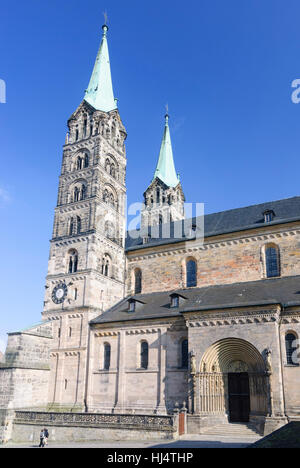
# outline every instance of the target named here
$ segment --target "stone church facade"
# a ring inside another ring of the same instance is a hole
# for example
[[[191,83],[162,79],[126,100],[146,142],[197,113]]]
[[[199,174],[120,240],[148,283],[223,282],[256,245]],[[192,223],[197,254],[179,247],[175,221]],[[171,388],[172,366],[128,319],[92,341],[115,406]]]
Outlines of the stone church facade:
[[[126,133],[113,93],[105,24],[102,39],[90,81],[83,100],[68,122],[69,131],[65,141],[50,250],[42,322],[26,330],[9,334],[7,349],[0,366],[0,440],[6,441],[13,425],[15,411],[24,410],[50,412],[164,416],[172,414],[182,407],[186,413],[186,431],[199,434],[207,428],[230,422],[249,423],[261,433],[266,433],[300,416],[300,370],[297,352],[300,323],[300,197],[296,197],[208,215],[201,219],[192,218],[188,234],[184,230],[184,192],[175,169],[167,114],[157,166],[151,183],[145,192],[140,231],[126,233],[125,196],[126,157],[125,146]],[[204,225],[203,237],[198,235],[197,225]]]

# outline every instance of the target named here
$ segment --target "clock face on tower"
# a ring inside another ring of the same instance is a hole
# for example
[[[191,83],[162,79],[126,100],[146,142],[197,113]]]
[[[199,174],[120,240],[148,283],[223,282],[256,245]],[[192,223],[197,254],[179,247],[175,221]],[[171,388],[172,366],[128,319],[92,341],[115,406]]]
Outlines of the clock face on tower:
[[[67,291],[67,287],[65,283],[59,283],[59,284],[55,286],[52,292],[52,299],[54,303],[58,304],[62,303],[65,299],[67,295],[68,289]]]

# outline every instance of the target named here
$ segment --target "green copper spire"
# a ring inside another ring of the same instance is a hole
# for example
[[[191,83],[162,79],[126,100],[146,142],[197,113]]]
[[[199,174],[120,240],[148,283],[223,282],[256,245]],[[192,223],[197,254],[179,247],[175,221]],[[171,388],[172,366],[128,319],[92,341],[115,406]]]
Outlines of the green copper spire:
[[[159,157],[153,180],[157,177],[164,183],[169,187],[173,187],[177,186],[179,182],[179,178],[176,173],[175,168],[171,141],[169,128],[168,121],[169,117],[166,113],[165,120],[165,125],[163,137],[160,150]]]
[[[85,93],[84,100],[93,106],[97,110],[108,112],[117,108],[117,104],[114,98],[111,75],[109,56],[107,41],[106,36],[109,27],[106,24],[102,26],[103,32],[102,41],[97,56],[91,78],[87,89]]]

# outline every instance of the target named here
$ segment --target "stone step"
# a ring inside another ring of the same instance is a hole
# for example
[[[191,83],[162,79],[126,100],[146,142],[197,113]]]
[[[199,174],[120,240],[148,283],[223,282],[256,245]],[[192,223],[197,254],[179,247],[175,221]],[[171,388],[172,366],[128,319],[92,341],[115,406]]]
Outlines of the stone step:
[[[254,437],[258,438],[260,435],[254,428],[246,424],[241,424],[230,423],[226,424],[222,424],[215,426],[204,428],[201,431],[202,434],[207,435],[217,435],[228,436],[243,437],[245,436],[250,437]]]

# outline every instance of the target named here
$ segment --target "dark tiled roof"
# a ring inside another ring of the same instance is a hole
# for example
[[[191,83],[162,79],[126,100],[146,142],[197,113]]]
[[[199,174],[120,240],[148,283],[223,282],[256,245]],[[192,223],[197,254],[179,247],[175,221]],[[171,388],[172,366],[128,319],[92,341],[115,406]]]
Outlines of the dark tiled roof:
[[[141,301],[145,304],[139,304],[135,312],[128,312],[128,297],[124,299],[103,314],[92,321],[91,323],[104,323],[154,318],[171,317],[179,317],[184,311],[203,310],[261,305],[277,304],[279,303],[285,306],[300,305],[300,276],[294,276],[288,277],[248,282],[212,286],[201,288],[182,289],[174,291],[145,294],[140,294],[132,297]],[[181,305],[177,308],[170,308],[170,293],[177,293],[187,298],[181,301]]]
[[[205,237],[217,235],[249,229],[263,227],[267,225],[274,225],[300,219],[300,196],[276,201],[240,208],[225,211],[206,215],[204,217],[204,233]],[[145,248],[150,245],[160,245],[186,240],[185,238],[160,239],[156,238],[151,239],[145,245],[139,231],[129,231],[126,240],[126,250],[133,250],[141,248]],[[268,223],[264,222],[263,211],[272,210],[275,214],[272,222]],[[191,222],[196,224],[195,217]],[[174,224],[178,226],[178,221]],[[173,227],[172,225],[171,232]]]

